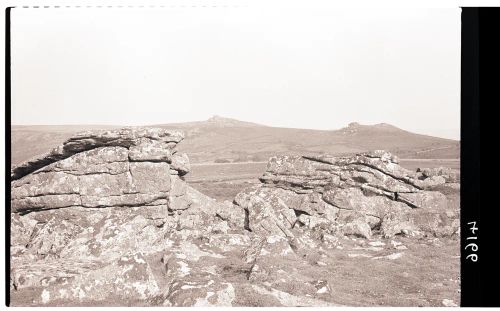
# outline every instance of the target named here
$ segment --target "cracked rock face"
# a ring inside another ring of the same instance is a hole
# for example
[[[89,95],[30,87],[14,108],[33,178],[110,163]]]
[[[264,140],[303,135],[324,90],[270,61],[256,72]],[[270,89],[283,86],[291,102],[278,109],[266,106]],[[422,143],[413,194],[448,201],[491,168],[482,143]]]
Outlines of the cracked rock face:
[[[11,288],[17,305],[83,305],[87,303],[109,305],[145,304],[152,305],[182,305],[189,304],[170,292],[183,278],[190,275],[190,262],[204,256],[218,258],[222,255],[208,251],[203,251],[190,241],[215,234],[223,234],[243,228],[244,210],[232,206],[219,204],[187,185],[181,177],[189,172],[189,157],[176,151],[176,145],[184,138],[181,132],[150,128],[127,128],[116,131],[97,131],[78,134],[50,152],[13,168],[11,188],[11,266]],[[213,285],[214,293],[206,304],[217,304],[218,299],[229,306],[232,301],[225,290],[229,286],[221,281]],[[162,261],[164,256],[189,256],[176,266],[180,274],[172,274],[174,265]],[[197,271],[196,281],[201,282],[201,271]]]
[[[283,156],[270,158],[266,171],[260,179],[261,184],[249,190],[239,193],[234,202],[245,209],[247,214],[247,229],[264,234],[277,234],[290,238],[302,235],[306,229],[327,234],[342,232],[343,234],[369,238],[376,232],[388,237],[398,234],[419,233],[430,228],[421,222],[422,214],[433,215],[436,220],[446,210],[447,198],[440,192],[426,190],[433,186],[445,184],[447,179],[454,182],[453,178],[435,180],[440,172],[451,175],[447,170],[425,170],[421,172],[413,172],[398,166],[398,159],[389,153],[382,151],[374,151],[349,157],[315,156]]]
[[[175,147],[183,138],[183,133],[161,129],[143,128],[127,128],[117,131],[84,132],[73,137],[47,154],[22,164],[12,169],[12,212],[24,212],[43,209],[62,208],[73,206],[79,206],[91,208],[98,207],[127,206],[167,206],[172,202],[176,209],[185,209],[192,203],[187,200],[178,185],[184,182],[178,182],[179,177],[189,172],[189,161],[186,155],[177,153]]]

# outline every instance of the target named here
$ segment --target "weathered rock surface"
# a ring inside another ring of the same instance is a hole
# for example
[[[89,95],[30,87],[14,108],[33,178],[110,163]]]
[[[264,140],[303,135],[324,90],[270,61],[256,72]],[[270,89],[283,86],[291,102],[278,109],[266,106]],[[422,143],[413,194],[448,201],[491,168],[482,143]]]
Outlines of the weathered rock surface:
[[[183,133],[176,131],[171,131],[162,129],[161,128],[124,128],[120,130],[106,131],[90,131],[79,133],[48,153],[22,163],[14,168],[11,173],[12,180],[18,179],[47,165],[67,158],[81,152],[102,147],[119,146],[131,149],[132,159],[134,155],[137,151],[150,160],[159,159],[155,154],[155,150],[160,152],[160,158],[166,155],[164,147],[169,149],[173,147],[184,138]],[[145,150],[141,149],[147,146]]]
[[[323,300],[283,291],[260,282],[249,282],[257,275],[255,264],[242,255],[257,250],[263,253],[260,236],[245,231],[245,210],[230,203],[220,204],[187,185],[181,177],[190,171],[188,155],[176,153],[176,146],[182,139],[182,133],[160,129],[127,128],[116,131],[103,131],[78,134],[49,153],[12,169],[11,212],[11,291],[14,305],[102,305],[221,306],[244,305],[278,306],[285,305],[335,305],[331,300]],[[254,259],[264,267],[267,260],[258,253]],[[291,251],[288,241],[278,237],[282,246]]]
[[[435,228],[421,221],[423,215],[433,215],[435,219],[441,219],[447,208],[447,199],[441,192],[425,190],[431,185],[435,186],[435,176],[440,177],[443,184],[447,181],[454,182],[454,178],[449,177],[445,179],[440,175],[452,173],[442,169],[437,171],[413,172],[399,166],[397,158],[389,153],[380,150],[347,157],[317,156],[283,156],[270,158],[267,170],[261,178],[261,184],[237,195],[234,202],[245,209],[247,214],[247,229],[264,234],[276,234],[290,238],[301,236],[305,230],[330,234],[338,232],[348,235],[370,238],[375,231],[387,237],[399,234],[418,234],[423,233],[436,234]]]
[[[460,181],[460,171],[458,170],[445,167],[438,167],[436,168],[421,168],[417,169],[418,176],[423,179],[432,178],[441,178],[447,183],[459,183]]]
[[[174,252],[174,245],[217,233],[224,234],[231,230],[243,228],[244,210],[219,204],[190,187],[183,181],[182,176],[189,172],[189,160],[187,155],[177,153],[175,146],[184,138],[181,132],[150,128],[126,128],[118,131],[101,131],[78,134],[48,154],[22,164],[12,170],[11,206],[12,216],[12,266],[11,285],[15,293],[36,292],[34,298],[24,304],[84,304],[89,302],[116,305],[144,303],[183,305],[167,295],[169,286],[173,286],[160,259]],[[199,250],[193,246],[182,253],[196,256],[222,256]]]
[[[71,138],[48,154],[22,164],[12,169],[12,212],[23,212],[42,209],[61,208],[72,206],[94,207],[160,205],[171,205],[177,209],[185,209],[191,204],[179,187],[185,183],[176,181],[189,171],[189,161],[186,155],[176,153],[175,145],[183,139],[183,133],[161,129],[143,128],[127,128],[116,131],[86,132]]]
[[[219,203],[189,186],[182,178],[190,169],[188,155],[177,153],[176,148],[184,136],[180,132],[149,128],[127,128],[116,131],[101,131],[78,134],[49,153],[12,169],[11,212],[11,300],[15,306],[272,306],[336,306],[340,298],[335,292],[334,270],[338,256],[349,257],[342,248],[348,245],[355,251],[362,251],[356,243],[380,235],[387,237],[418,232],[444,236],[455,234],[457,214],[450,213],[440,192],[424,190],[422,183],[436,176],[411,172],[399,167],[396,157],[381,151],[345,158],[321,157],[272,157],[261,184],[238,194],[234,203]],[[403,255],[400,248],[395,255],[387,242],[387,247],[372,247],[369,251],[382,251],[379,261],[400,259]],[[365,260],[371,256],[361,253],[349,260]]]

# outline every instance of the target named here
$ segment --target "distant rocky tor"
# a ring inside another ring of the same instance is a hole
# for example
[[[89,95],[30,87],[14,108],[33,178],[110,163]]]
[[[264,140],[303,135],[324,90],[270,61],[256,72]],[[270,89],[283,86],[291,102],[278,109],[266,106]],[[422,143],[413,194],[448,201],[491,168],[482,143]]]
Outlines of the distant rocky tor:
[[[378,234],[387,238],[397,235],[454,235],[458,229],[458,212],[447,209],[447,198],[439,190],[457,187],[458,173],[447,169],[424,169],[418,172],[411,172],[400,167],[396,158],[386,152],[378,151],[341,158],[327,157],[272,157],[259,186],[238,194],[234,203],[219,203],[190,187],[182,178],[190,169],[188,156],[177,151],[177,145],[184,139],[181,132],[155,128],[126,128],[118,130],[82,132],[48,153],[14,167],[11,173],[11,291],[13,305],[148,305],[171,306],[322,306],[338,304],[335,295],[330,295],[325,262],[332,256],[330,252],[348,235],[369,239]]]

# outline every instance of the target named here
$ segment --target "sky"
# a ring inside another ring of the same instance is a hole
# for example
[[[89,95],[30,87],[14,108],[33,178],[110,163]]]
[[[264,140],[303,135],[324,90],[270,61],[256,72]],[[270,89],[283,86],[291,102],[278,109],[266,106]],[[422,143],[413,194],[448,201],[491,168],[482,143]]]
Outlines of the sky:
[[[364,124],[388,123],[413,132],[454,139],[460,137],[460,8],[436,9],[400,8],[396,9],[302,8],[267,8],[247,6],[243,7],[127,8],[14,9],[12,16],[12,109],[12,125],[99,124],[122,125],[145,125],[204,120],[216,115],[273,126],[330,130],[341,128],[352,122]]]

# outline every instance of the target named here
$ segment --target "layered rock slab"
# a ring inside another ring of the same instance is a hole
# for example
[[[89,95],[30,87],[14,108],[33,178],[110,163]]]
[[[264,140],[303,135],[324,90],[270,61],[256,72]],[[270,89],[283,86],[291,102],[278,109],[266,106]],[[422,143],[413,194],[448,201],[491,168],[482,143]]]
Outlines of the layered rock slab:
[[[163,158],[165,154],[164,146],[172,147],[183,139],[184,135],[180,132],[156,128],[142,127],[129,127],[118,130],[85,131],[77,134],[49,152],[22,163],[13,168],[11,172],[11,179],[14,180],[18,179],[45,166],[69,157],[73,155],[88,150],[108,146],[120,146],[132,149],[134,155],[134,150],[147,156],[150,160],[155,157],[154,150],[158,150]],[[141,151],[146,146],[147,150]]]
[[[209,257],[223,260],[227,243],[212,251],[200,249],[195,242],[204,237],[216,235],[226,236],[231,231],[242,231],[244,220],[244,209],[218,203],[187,185],[181,177],[189,172],[189,157],[176,151],[176,146],[183,136],[180,132],[149,128],[127,128],[116,131],[101,131],[78,134],[47,154],[12,169],[11,213],[11,289],[16,305],[161,305],[188,305],[197,301],[184,301],[182,297],[173,293],[175,287],[182,283],[205,281],[205,277],[212,277],[211,288],[214,296],[205,303],[206,290],[200,286],[200,303],[231,305],[234,298],[229,284],[200,270],[188,272],[195,269],[190,262]],[[237,234],[232,239],[244,241],[245,237]]]
[[[439,219],[441,214],[446,213],[447,199],[441,192],[428,190],[429,179],[435,176],[411,171],[399,166],[397,157],[387,152],[379,150],[349,157],[317,156],[280,156],[271,158],[266,171],[260,179],[261,184],[238,194],[234,202],[245,209],[247,214],[247,229],[264,234],[278,234],[290,238],[302,235],[304,230],[311,230],[319,235],[327,235],[339,232],[344,234],[370,238],[374,231],[388,237],[398,234],[406,234],[429,230],[429,226],[422,222],[423,214]]]
[[[126,128],[115,131],[84,132],[71,138],[49,153],[13,168],[12,173],[11,207],[13,212],[23,212],[43,209],[62,208],[73,206],[94,207],[159,205],[169,205],[170,201],[176,201],[172,204],[177,209],[185,209],[190,205],[190,201],[178,199],[184,195],[178,186],[180,177],[189,172],[189,162],[186,155],[177,153],[175,146],[184,138],[181,132],[150,128]]]

